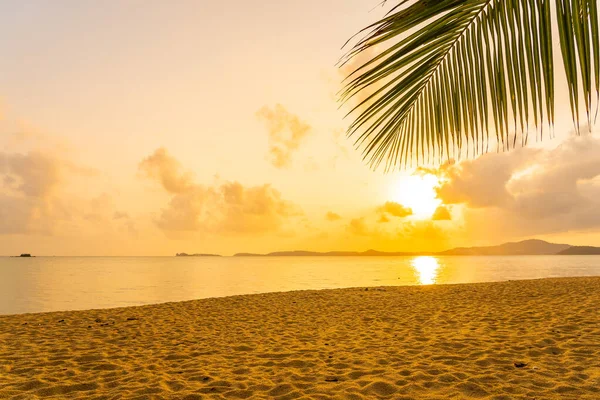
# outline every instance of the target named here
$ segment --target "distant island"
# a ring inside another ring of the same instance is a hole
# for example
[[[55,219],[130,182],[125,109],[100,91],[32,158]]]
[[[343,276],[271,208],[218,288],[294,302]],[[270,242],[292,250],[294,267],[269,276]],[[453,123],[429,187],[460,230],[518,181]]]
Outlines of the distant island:
[[[221,257],[221,255],[215,254],[204,254],[198,253],[194,254],[182,253],[178,253],[177,252],[176,257]]]
[[[600,247],[586,246],[572,246],[558,253],[558,255],[600,255]]]
[[[409,256],[417,254],[412,252],[384,252],[373,250],[368,250],[363,252],[347,251],[314,252],[310,251],[281,251],[264,254],[246,253],[240,253],[234,254],[234,257],[281,257],[294,256],[298,257],[307,256],[311,257],[320,256],[340,257],[349,256]],[[432,254],[436,254],[434,253],[418,253],[423,255]]]
[[[28,253],[24,253],[17,256],[12,256],[10,257],[17,258],[22,258],[20,257],[26,258],[35,257]]]
[[[518,242],[510,242],[495,246],[475,247],[462,247],[444,251],[438,253],[438,255],[519,255],[554,255],[573,247],[571,245],[565,244],[558,244],[550,243],[542,240],[532,239]]]
[[[439,256],[497,256],[528,255],[600,255],[600,247],[586,246],[574,246],[567,244],[558,244],[536,239],[531,239],[517,242],[509,242],[494,246],[468,247],[460,247],[438,252],[386,252],[374,250],[369,250],[361,252],[351,251],[341,251],[319,252],[298,250],[294,251],[280,251],[263,254],[253,253],[236,253],[233,257],[346,257],[350,256],[357,257],[366,256],[370,257],[377,256],[418,256],[422,255]],[[177,253],[176,256],[218,257],[221,255],[211,254],[197,254]]]

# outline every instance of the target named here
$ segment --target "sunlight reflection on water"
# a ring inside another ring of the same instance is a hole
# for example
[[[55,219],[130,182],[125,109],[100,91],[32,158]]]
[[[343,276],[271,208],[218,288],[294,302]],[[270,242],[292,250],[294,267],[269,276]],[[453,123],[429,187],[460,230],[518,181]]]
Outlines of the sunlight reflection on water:
[[[419,283],[422,285],[428,285],[436,283],[436,280],[440,266],[437,258],[432,256],[420,256],[414,258],[411,262],[412,267],[414,268],[419,278]]]
[[[331,257],[70,257],[0,258],[0,314],[117,307],[214,297],[282,291],[377,286],[423,285],[495,281],[567,276],[600,276],[600,256],[469,256]]]

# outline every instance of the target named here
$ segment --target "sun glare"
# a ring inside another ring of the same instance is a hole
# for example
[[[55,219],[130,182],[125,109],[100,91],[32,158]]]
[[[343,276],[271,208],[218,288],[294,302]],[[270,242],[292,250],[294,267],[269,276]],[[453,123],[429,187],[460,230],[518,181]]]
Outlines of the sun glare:
[[[427,285],[434,284],[436,281],[438,270],[440,266],[438,261],[435,257],[427,256],[420,256],[413,259],[411,263],[416,272],[418,276],[419,282],[422,285]]]
[[[401,178],[394,188],[392,194],[393,200],[401,204],[406,207],[411,208],[413,212],[413,218],[418,219],[426,219],[430,218],[441,203],[441,200],[437,199],[435,188],[439,183],[438,177],[430,174],[425,175],[413,175]]]

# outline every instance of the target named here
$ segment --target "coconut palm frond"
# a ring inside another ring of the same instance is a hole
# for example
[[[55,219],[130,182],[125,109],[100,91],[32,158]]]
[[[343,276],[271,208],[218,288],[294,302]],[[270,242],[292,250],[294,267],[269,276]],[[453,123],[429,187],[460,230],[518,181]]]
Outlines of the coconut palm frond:
[[[539,138],[552,133],[555,115],[554,56],[561,56],[564,66],[574,124],[579,130],[581,109],[585,108],[588,123],[595,119],[600,91],[600,55],[597,0],[555,0],[554,7],[549,0],[400,0],[385,17],[363,30],[363,37],[349,51],[344,62],[356,60],[376,49],[381,49],[350,73],[341,94],[341,100],[361,98],[349,113],[354,116],[348,133],[355,138],[369,164],[375,168],[384,162],[386,169],[401,168],[409,163],[438,163],[445,159],[476,155],[489,151],[491,143],[504,151],[527,143],[530,127]],[[558,28],[561,54],[553,55],[553,29]]]

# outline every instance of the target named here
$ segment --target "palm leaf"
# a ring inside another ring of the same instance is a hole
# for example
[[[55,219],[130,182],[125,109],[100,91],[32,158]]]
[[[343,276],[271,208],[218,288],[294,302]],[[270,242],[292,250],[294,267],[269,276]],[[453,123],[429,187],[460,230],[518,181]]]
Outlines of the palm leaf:
[[[340,98],[345,102],[361,93],[362,99],[349,112],[353,117],[347,134],[354,136],[368,163],[375,168],[384,163],[386,170],[405,167],[409,164],[440,163],[445,159],[479,155],[490,150],[490,143],[505,151],[527,143],[530,129],[535,130],[537,138],[544,138],[545,126],[552,135],[555,113],[555,73],[553,47],[553,26],[558,28],[562,60],[569,91],[569,100],[574,125],[579,133],[581,108],[585,109],[587,123],[591,125],[597,114],[600,91],[600,54],[597,0],[555,0],[555,7],[551,7],[550,0],[400,0],[386,16],[363,30],[362,35],[347,53],[342,65],[375,48],[383,49],[349,74]]]

